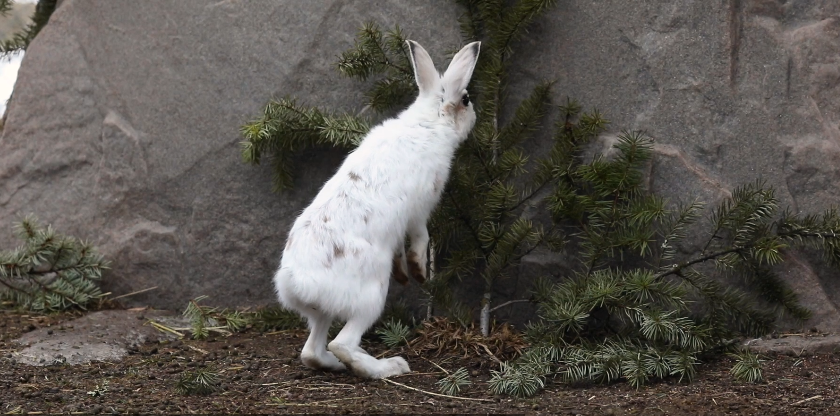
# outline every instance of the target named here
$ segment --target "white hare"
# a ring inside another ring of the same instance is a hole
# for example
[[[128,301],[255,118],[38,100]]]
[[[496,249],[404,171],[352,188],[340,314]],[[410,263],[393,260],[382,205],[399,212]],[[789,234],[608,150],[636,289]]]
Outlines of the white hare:
[[[410,372],[408,364],[401,356],[377,360],[359,346],[363,334],[380,316],[384,307],[392,270],[405,279],[406,259],[410,273],[421,282],[425,273],[429,237],[426,224],[443,191],[455,152],[475,124],[475,113],[466,90],[478,58],[480,42],[468,44],[454,56],[446,72],[441,76],[426,51],[415,41],[407,41],[419,93],[415,102],[398,116],[373,128],[297,219],[289,233],[279,269],[273,278],[280,302],[308,319],[310,334],[301,352],[301,360],[307,367],[337,371],[349,368],[360,377],[383,378]],[[327,332],[334,318],[347,323],[327,347]],[[404,256],[406,234],[411,240],[409,252]]]

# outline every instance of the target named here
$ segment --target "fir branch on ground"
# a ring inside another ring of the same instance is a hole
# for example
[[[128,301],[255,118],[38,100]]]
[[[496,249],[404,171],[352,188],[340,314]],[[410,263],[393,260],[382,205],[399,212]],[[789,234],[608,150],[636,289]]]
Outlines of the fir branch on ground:
[[[459,367],[456,371],[449,374],[442,378],[436,383],[439,387],[439,391],[443,394],[453,396],[457,396],[461,391],[461,389],[472,384],[469,378],[469,374],[465,367]]]
[[[545,376],[537,369],[526,366],[516,366],[501,362],[499,371],[491,371],[491,379],[489,383],[490,391],[494,394],[504,394],[522,398],[533,396],[545,386]]]
[[[740,381],[752,383],[757,383],[763,381],[762,363],[763,361],[759,355],[747,349],[745,349],[735,353],[729,354],[732,358],[736,359],[736,363],[730,371],[733,376]]]
[[[391,319],[375,330],[376,334],[379,335],[383,343],[389,348],[393,348],[407,342],[408,338],[411,333],[411,329],[398,320]]]
[[[226,336],[235,332],[239,332],[253,327],[262,332],[277,330],[287,330],[305,328],[305,323],[297,313],[278,307],[261,308],[255,311],[245,312],[228,309],[222,309],[199,304],[209,298],[203,294],[189,301],[182,315],[190,320],[190,331],[194,339],[206,339],[213,332]]]
[[[176,390],[183,395],[208,395],[218,390],[220,381],[218,371],[211,368],[204,368],[193,371],[189,371],[182,374],[176,384]]]
[[[12,251],[0,252],[0,299],[7,300],[21,307],[39,312],[75,309],[85,310],[95,301],[101,300],[102,295],[99,285],[103,270],[108,269],[108,264],[92,245],[73,238],[58,234],[49,226],[40,226],[33,217],[26,217],[16,227],[18,237],[23,241],[23,245]]]
[[[251,314],[245,314],[246,318],[250,317],[249,323],[262,332],[287,330],[303,328],[306,326],[305,321],[295,312],[276,306],[259,309]]]

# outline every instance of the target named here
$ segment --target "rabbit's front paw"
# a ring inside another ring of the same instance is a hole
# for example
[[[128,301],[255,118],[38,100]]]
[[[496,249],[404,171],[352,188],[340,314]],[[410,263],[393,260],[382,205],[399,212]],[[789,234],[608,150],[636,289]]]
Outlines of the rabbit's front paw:
[[[392,277],[399,283],[403,285],[407,285],[408,281],[408,277],[405,268],[405,264],[402,253],[394,255],[392,263]]]
[[[426,255],[419,255],[413,251],[409,251],[407,257],[408,266],[410,275],[421,284],[425,282],[426,270]]]

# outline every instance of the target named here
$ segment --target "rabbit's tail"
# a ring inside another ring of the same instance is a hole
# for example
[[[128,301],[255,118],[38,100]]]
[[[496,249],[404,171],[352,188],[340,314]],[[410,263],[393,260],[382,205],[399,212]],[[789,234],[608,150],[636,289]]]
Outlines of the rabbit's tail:
[[[281,267],[274,276],[275,289],[281,304],[287,309],[298,312],[303,317],[311,322],[313,319],[321,317],[331,317],[331,314],[322,307],[317,300],[315,302],[303,298],[299,292],[297,279],[291,267]]]
[[[276,273],[274,277],[275,290],[281,303],[285,308],[296,311],[302,315],[306,316],[306,307],[296,294],[294,288],[293,273],[290,267],[281,267]]]
[[[391,254],[382,259],[376,258],[362,264],[367,267],[351,267],[347,264],[340,264],[340,268],[328,270],[301,267],[297,264],[281,266],[273,278],[279,301],[285,308],[296,311],[308,319],[318,314],[346,321],[355,317],[370,317],[372,324],[382,311],[387,293],[391,266]]]

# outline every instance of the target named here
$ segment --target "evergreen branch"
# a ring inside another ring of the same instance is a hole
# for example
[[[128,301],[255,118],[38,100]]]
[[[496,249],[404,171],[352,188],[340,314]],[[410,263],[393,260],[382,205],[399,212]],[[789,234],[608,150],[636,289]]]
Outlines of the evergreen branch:
[[[454,372],[441,379],[436,383],[439,387],[441,393],[452,396],[457,396],[463,387],[473,384],[469,379],[469,375],[465,367],[460,367]]]
[[[457,216],[467,228],[470,232],[472,236],[477,248],[482,251],[485,256],[489,253],[485,251],[477,230],[473,227],[468,218],[465,211],[461,208],[456,200],[453,195],[450,189],[446,189],[446,193],[453,205],[460,215]]]
[[[739,253],[742,260],[747,266],[749,272],[746,274],[750,282],[757,288],[760,295],[771,304],[780,305],[792,316],[801,320],[805,320],[811,317],[811,311],[799,304],[798,295],[781,279],[768,267],[762,264],[757,260]]]
[[[695,200],[690,204],[680,207],[675,215],[670,218],[670,223],[665,225],[665,230],[660,234],[662,239],[661,251],[657,258],[656,267],[660,268],[663,261],[672,259],[675,254],[674,249],[674,242],[682,240],[686,237],[686,227],[696,221],[699,216],[699,212],[702,208],[702,204]]]
[[[11,39],[0,41],[0,56],[5,56],[25,50],[49,20],[57,5],[57,0],[38,0],[34,13],[31,19],[31,21],[23,31],[14,34]],[[0,4],[0,12],[4,15],[11,9],[11,0],[3,0]]]
[[[13,8],[14,0],[0,0],[0,16],[6,17],[12,9]]]
[[[9,290],[0,293],[1,297],[31,310],[40,311],[62,310],[74,307],[85,311],[89,302],[99,297],[101,293],[97,283],[101,278],[101,271],[108,268],[108,264],[96,252],[92,247],[75,239],[58,235],[49,227],[40,227],[33,218],[28,217],[15,226],[18,236],[24,240],[24,245],[14,251],[0,253],[0,283]],[[45,277],[54,277],[53,281],[43,282]],[[11,280],[21,280],[20,285],[13,284]]]
[[[389,69],[393,72],[413,79],[413,73],[409,68],[396,64],[389,58],[389,54],[384,45],[381,31],[378,25],[372,22],[366,22],[360,30],[357,39],[354,50],[345,51],[341,56],[337,64],[337,68],[342,75],[349,77],[356,77],[363,81],[372,75]],[[388,33],[391,38],[398,38],[402,36],[401,31],[397,25],[394,30]],[[398,51],[406,55],[406,50],[401,47]],[[404,38],[398,40],[405,41]]]
[[[515,4],[509,8],[513,10],[507,10],[503,19],[500,24],[499,35],[500,40],[496,46],[500,51],[510,51],[512,42],[522,34],[523,30],[535,17],[556,4],[556,0],[520,0]]]
[[[267,105],[261,118],[243,126],[241,132],[245,140],[241,142],[241,156],[246,163],[259,164],[264,153],[273,157],[275,190],[283,189],[292,186],[291,161],[290,155],[297,149],[326,145],[348,149],[356,148],[370,128],[367,120],[346,114],[338,115],[324,113],[318,109],[298,106],[294,99],[285,98],[278,101],[272,101]]]
[[[455,1],[467,10],[458,18],[458,21],[462,39],[471,40],[479,39],[481,34],[481,25],[476,6],[476,0],[457,0]]]
[[[544,189],[549,183],[549,179],[546,179],[539,184],[535,189],[533,188],[527,195],[523,195],[517,203],[510,208],[510,211],[515,211],[519,209],[524,203],[530,200],[538,193]]]
[[[744,349],[738,353],[729,355],[737,360],[735,366],[729,371],[737,380],[753,383],[757,383],[763,380],[762,367],[762,360],[760,356],[746,349]]]
[[[670,275],[679,275],[682,271],[691,266],[713,260],[732,253],[740,253],[744,249],[739,247],[732,248],[720,251],[707,255],[702,256],[679,264],[674,264],[667,270],[656,275],[655,278],[658,280]]]
[[[550,104],[552,82],[542,82],[533,89],[529,97],[522,101],[516,110],[513,117],[499,132],[499,140],[502,152],[530,138],[531,134],[539,130],[541,121],[547,113],[547,109]]]
[[[14,286],[10,283],[2,279],[0,279],[0,284],[7,287],[10,291],[12,293],[20,292],[25,294],[29,296],[35,296],[33,292],[30,292],[22,288],[19,288]]]
[[[411,332],[410,328],[398,320],[390,319],[381,327],[375,331],[381,338],[384,344],[389,348],[394,348],[407,341],[407,338]]]

